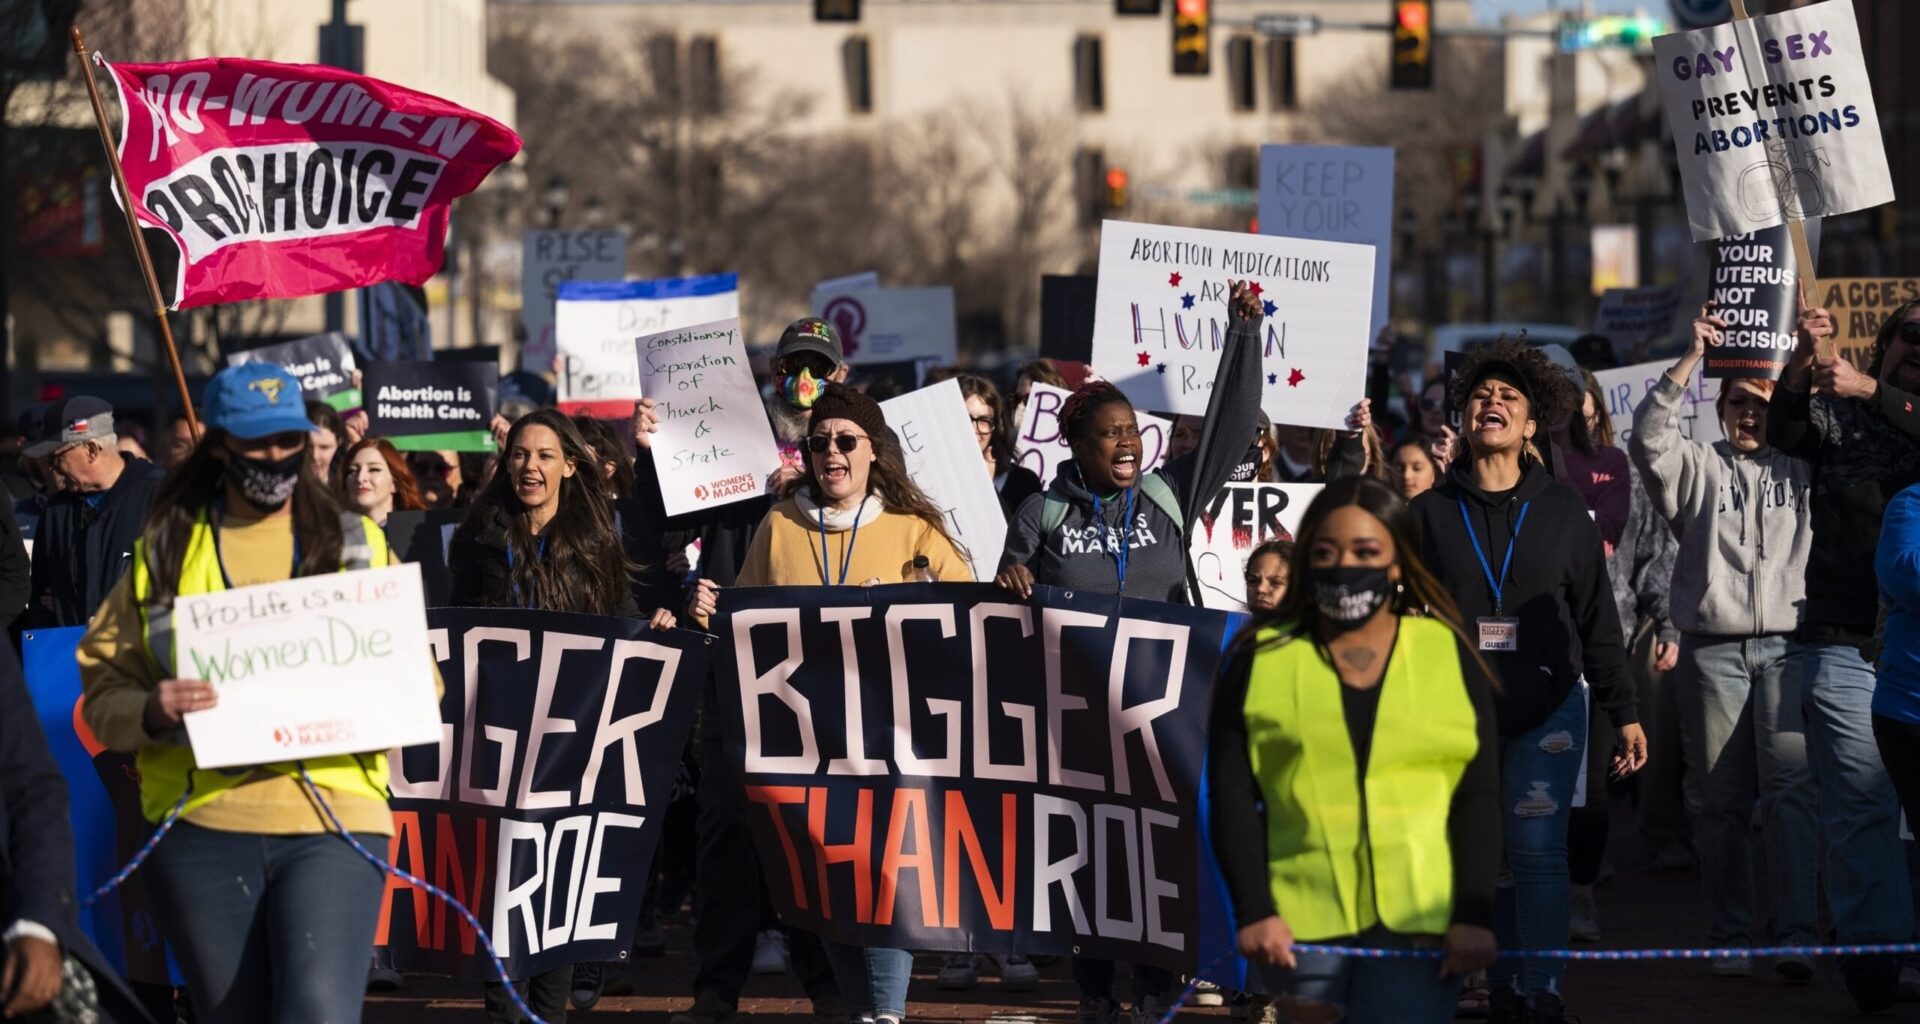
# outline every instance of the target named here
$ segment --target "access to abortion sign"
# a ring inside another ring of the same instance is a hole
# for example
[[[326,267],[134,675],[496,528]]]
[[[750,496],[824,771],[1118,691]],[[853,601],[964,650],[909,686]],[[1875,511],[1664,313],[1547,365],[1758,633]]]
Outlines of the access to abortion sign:
[[[275,763],[338,754],[368,752],[437,741],[441,728],[419,566],[402,565],[309,577],[177,598],[173,616],[178,676],[210,681],[219,693],[217,707],[185,715],[185,724],[199,768]]]
[[[1692,235],[1696,242],[1743,233],[1787,222],[1850,212],[1891,202],[1895,198],[1852,2],[1829,0],[1824,3],[1694,31],[1660,36],[1654,40],[1656,76],[1676,147]]]

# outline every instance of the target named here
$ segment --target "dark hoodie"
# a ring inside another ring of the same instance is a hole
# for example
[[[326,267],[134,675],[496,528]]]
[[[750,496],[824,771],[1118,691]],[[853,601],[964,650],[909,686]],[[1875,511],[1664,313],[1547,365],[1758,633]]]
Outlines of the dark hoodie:
[[[1518,651],[1485,653],[1503,684],[1494,699],[1501,733],[1510,737],[1536,728],[1564,701],[1583,673],[1615,728],[1638,722],[1633,683],[1627,671],[1622,634],[1598,528],[1575,489],[1554,479],[1537,461],[1527,460],[1515,490],[1491,496],[1470,480],[1470,458],[1461,458],[1436,487],[1415,499],[1411,506],[1421,526],[1426,566],[1458,603],[1469,638],[1477,636],[1477,619],[1494,615],[1493,593],[1486,573],[1498,573],[1523,506],[1530,505],[1514,546],[1511,575],[1506,585],[1503,615],[1519,619]],[[1484,571],[1461,515],[1462,502],[1490,568]]]
[[[152,498],[165,474],[155,464],[129,456],[119,477],[110,489],[90,495],[68,491],[53,496],[37,528],[31,575],[31,600],[22,626],[36,628],[86,625],[131,563],[134,541],[140,536]]]
[[[1027,498],[1011,521],[1000,566],[1027,565],[1037,584],[1183,604],[1189,603],[1187,539],[1202,507],[1182,508],[1182,522],[1177,523],[1135,486],[1132,529],[1126,527],[1126,494],[1096,503],[1075,460],[1067,461],[1046,492]],[[1250,441],[1258,430],[1261,376],[1256,372],[1222,372],[1215,387],[1231,387],[1232,394],[1215,392],[1208,411],[1215,422],[1202,427],[1202,445],[1154,472],[1166,479],[1174,496],[1217,494],[1247,457]],[[1257,358],[1233,347],[1258,345],[1260,320],[1235,321],[1229,331],[1221,366],[1234,359]],[[1065,499],[1070,505],[1060,527],[1043,537],[1045,499],[1049,493]],[[1120,584],[1118,554],[1123,534],[1127,539],[1128,558],[1124,592]]]
[[[449,605],[456,607],[524,607],[523,601],[515,594],[507,552],[510,541],[510,529],[505,512],[495,504],[475,509],[470,518],[472,531],[464,523],[451,542],[449,557],[453,569]],[[625,618],[640,618],[640,613],[630,588],[622,592],[622,604],[616,615]]]

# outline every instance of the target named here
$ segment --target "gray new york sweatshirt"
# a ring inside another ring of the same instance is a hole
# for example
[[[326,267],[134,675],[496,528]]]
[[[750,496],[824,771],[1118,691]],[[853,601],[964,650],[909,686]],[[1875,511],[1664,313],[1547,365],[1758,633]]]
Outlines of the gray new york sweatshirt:
[[[1751,454],[1736,453],[1725,439],[1708,444],[1684,438],[1678,426],[1684,388],[1663,373],[1636,411],[1630,449],[1656,513],[1668,521],[1680,543],[1670,602],[1671,619],[1682,631],[1703,636],[1743,637],[1790,632],[1797,627],[1805,596],[1805,571],[1812,540],[1809,497],[1812,473],[1808,464],[1766,446]]]

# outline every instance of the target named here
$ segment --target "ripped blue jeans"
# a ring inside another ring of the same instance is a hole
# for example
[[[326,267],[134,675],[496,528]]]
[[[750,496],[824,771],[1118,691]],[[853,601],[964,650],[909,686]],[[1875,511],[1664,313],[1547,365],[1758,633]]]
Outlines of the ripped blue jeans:
[[[1588,731],[1584,689],[1576,684],[1561,705],[1533,730],[1502,739],[1500,760],[1505,862],[1495,894],[1495,928],[1500,950],[1565,949],[1569,940],[1569,909],[1568,824]],[[1559,992],[1565,961],[1501,956],[1489,973],[1489,984],[1510,986],[1529,998],[1542,991]],[[1589,787],[1604,794],[1604,780],[1589,780]]]

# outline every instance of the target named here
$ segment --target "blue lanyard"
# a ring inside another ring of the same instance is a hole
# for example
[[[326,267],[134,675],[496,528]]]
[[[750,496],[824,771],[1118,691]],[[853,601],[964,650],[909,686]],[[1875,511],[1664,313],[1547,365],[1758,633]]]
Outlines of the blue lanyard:
[[[224,589],[236,589],[224,564],[224,557],[220,544],[220,533],[223,527],[224,511],[224,499],[217,499],[209,509],[209,516],[212,527],[211,534],[217,566],[221,574]],[[290,519],[289,525],[293,536],[293,560],[288,579],[297,577],[301,561],[301,547],[297,529]]]
[[[1471,523],[1464,499],[1459,499],[1459,509],[1467,534],[1493,593],[1494,614],[1499,617],[1503,612],[1503,595],[1504,585],[1509,579],[1514,547],[1530,506],[1530,502],[1524,503],[1509,539],[1499,579],[1495,579],[1486,555]]]
[[[851,556],[864,510],[864,497],[860,507],[857,511],[849,539],[843,551],[838,581],[838,585],[845,585],[849,573]],[[829,576],[830,564],[827,536],[824,520],[824,505],[817,512],[821,541],[822,569],[822,579],[823,585],[832,583]]]
[[[1124,516],[1120,541],[1116,557],[1116,569],[1119,594],[1124,595],[1127,575],[1130,550],[1130,537],[1134,519],[1136,488],[1128,488],[1123,508]],[[1093,499],[1094,517],[1102,535],[1100,539],[1104,548],[1106,540],[1107,526],[1103,517],[1103,502],[1096,494]]]
[[[522,595],[517,580],[512,584],[516,601],[520,602],[523,608],[533,608],[532,602]],[[536,564],[543,561],[547,545],[547,536],[543,534],[538,539],[538,545],[536,551]],[[513,544],[510,538],[506,550],[506,556],[509,572],[510,580],[514,566]]]

